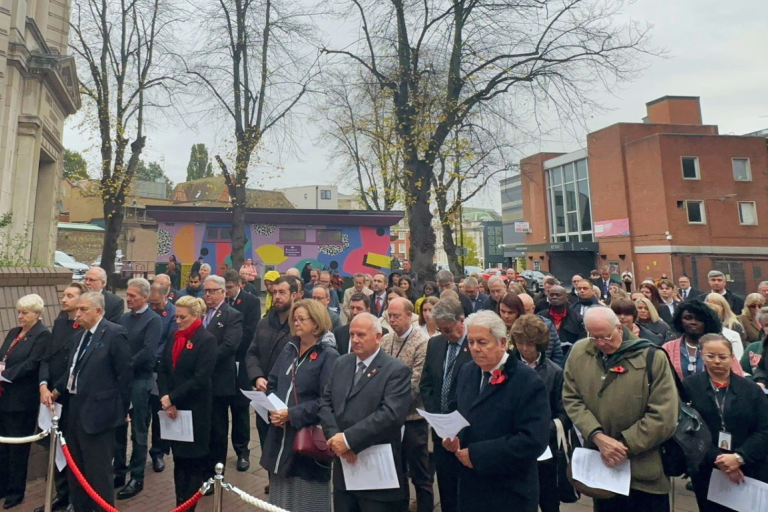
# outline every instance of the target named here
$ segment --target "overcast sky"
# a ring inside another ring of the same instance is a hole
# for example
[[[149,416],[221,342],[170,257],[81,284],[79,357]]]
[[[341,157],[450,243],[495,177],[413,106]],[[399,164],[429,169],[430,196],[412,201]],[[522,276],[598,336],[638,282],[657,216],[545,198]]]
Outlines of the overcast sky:
[[[599,99],[610,111],[583,121],[591,132],[617,122],[640,122],[645,115],[645,103],[665,95],[681,95],[700,96],[704,123],[720,125],[720,134],[742,134],[768,128],[768,32],[768,0],[639,0],[627,11],[631,18],[653,24],[652,43],[668,52],[666,57],[649,60],[650,65],[634,83],[624,85],[622,89],[601,95]],[[289,186],[334,183],[338,181],[339,169],[331,164],[324,148],[316,146],[313,140],[317,128],[306,126],[300,156],[284,156],[277,171],[272,164],[278,163],[278,155],[267,155],[268,179],[255,177],[252,185],[270,189]],[[185,130],[177,125],[155,127],[149,132],[143,157],[145,161],[164,161],[166,173],[175,183],[184,182],[191,144],[203,142],[213,151],[226,151],[221,141],[230,135],[201,124],[197,131]],[[571,151],[584,146],[584,131],[575,136],[566,133],[540,141],[525,149],[526,155],[542,151]],[[65,129],[64,144],[68,149],[83,151],[90,150],[89,157],[95,161],[94,136],[79,130],[79,115],[69,120]],[[498,187],[494,186],[474,201],[478,204],[492,204],[500,210]]]

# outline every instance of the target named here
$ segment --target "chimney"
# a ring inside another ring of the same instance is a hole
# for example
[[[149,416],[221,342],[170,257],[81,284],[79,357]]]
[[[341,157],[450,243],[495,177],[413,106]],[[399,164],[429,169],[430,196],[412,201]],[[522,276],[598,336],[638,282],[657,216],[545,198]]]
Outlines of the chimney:
[[[689,96],[664,96],[646,104],[647,112],[647,117],[643,119],[645,123],[658,124],[695,125],[702,125],[702,118],[699,97]]]

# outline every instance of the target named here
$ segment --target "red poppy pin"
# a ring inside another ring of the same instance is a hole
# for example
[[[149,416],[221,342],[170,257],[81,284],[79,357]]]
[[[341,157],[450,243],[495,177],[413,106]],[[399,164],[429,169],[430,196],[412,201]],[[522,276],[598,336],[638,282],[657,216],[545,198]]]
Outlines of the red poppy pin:
[[[309,356],[310,359],[314,361],[315,360],[318,358],[318,353],[316,352],[312,352]]]
[[[73,325],[73,329],[78,329],[80,326],[81,325],[77,322],[74,322]]]
[[[626,373],[627,371],[624,367],[620,366],[611,367],[609,371],[614,373],[621,374]]]
[[[168,313],[167,311],[163,311],[162,314],[163,317],[167,317]]]
[[[237,298],[236,305],[240,305],[242,301],[242,299],[238,299]]]
[[[189,350],[193,349],[194,345],[190,340],[186,345],[186,349]]]
[[[497,385],[502,383],[506,380],[506,376],[503,372],[503,365],[501,368],[494,370],[491,374],[490,385]]]

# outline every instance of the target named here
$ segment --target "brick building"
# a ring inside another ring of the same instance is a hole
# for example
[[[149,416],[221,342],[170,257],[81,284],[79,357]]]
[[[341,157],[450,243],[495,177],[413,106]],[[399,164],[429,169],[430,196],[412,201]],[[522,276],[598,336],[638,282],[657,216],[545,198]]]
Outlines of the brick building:
[[[610,265],[615,276],[630,269],[638,282],[647,277],[690,275],[695,287],[706,289],[706,274],[713,269],[723,270],[730,282],[729,287],[741,295],[755,290],[757,283],[768,278],[768,154],[765,137],[720,135],[717,126],[702,124],[699,98],[666,96],[646,104],[647,116],[642,123],[619,123],[589,134],[586,149],[567,154],[540,153],[521,160],[523,219],[531,226],[524,243],[514,248],[524,253],[531,269],[537,259],[541,268],[565,279],[577,272],[586,272],[605,264]]]

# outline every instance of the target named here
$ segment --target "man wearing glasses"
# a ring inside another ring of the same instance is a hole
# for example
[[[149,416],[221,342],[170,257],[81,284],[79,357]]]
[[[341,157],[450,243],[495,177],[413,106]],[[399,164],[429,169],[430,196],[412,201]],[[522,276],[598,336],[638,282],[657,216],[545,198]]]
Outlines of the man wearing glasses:
[[[212,379],[213,401],[209,457],[210,461],[208,465],[209,476],[213,476],[214,467],[218,462],[225,464],[228,446],[229,420],[228,410],[235,400],[239,392],[237,388],[236,354],[238,347],[242,340],[243,326],[243,316],[231,306],[226,303],[225,284],[224,278],[217,276],[210,276],[205,279],[203,286],[203,299],[207,307],[207,311],[203,318],[203,326],[215,336],[218,344],[217,359]]]
[[[107,282],[107,274],[101,267],[93,266],[86,272],[84,283],[90,291],[103,294],[105,304],[104,309],[104,318],[111,322],[119,324],[125,309],[125,304],[123,299],[105,289]]]
[[[447,414],[457,410],[456,381],[461,366],[472,360],[466,340],[467,332],[464,322],[464,311],[461,303],[457,299],[443,298],[434,306],[433,315],[439,334],[429,340],[419,387],[425,411],[432,413]],[[458,475],[461,464],[454,454],[443,448],[441,439],[433,432],[433,452],[436,468],[441,505],[443,512],[458,512]]]

